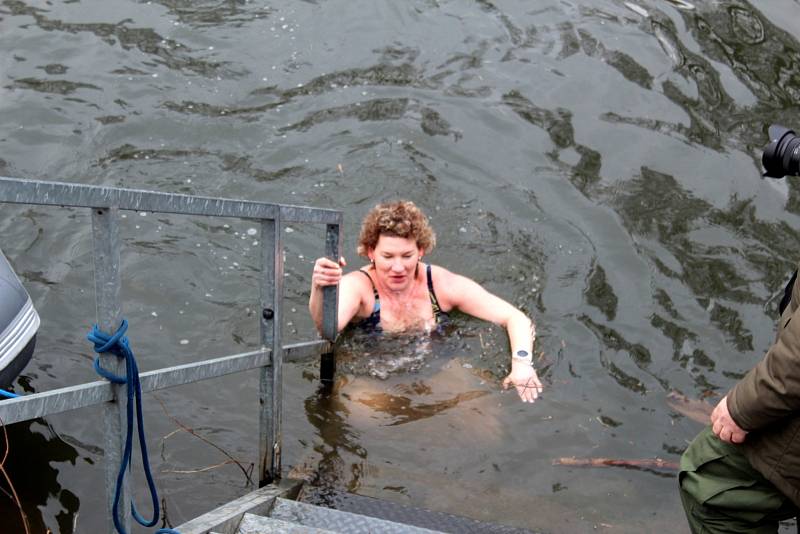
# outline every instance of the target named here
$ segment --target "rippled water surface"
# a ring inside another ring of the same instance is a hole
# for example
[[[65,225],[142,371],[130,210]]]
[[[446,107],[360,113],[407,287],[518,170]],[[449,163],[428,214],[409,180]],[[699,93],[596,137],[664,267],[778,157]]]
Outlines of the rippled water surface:
[[[508,362],[505,334],[495,327],[458,315],[448,335],[427,340],[342,340],[339,380],[330,396],[319,390],[316,362],[291,363],[285,371],[284,466],[320,485],[545,532],[675,532],[685,528],[673,471],[660,469],[585,468],[555,465],[560,457],[676,460],[701,426],[669,405],[671,391],[714,402],[762,356],[771,341],[778,295],[800,250],[800,188],[796,181],[760,179],[760,154],[771,121],[800,129],[800,6],[797,1],[560,1],[448,0],[259,2],[246,1],[0,0],[0,175],[339,208],[345,213],[344,246],[351,268],[359,265],[354,243],[360,219],[377,201],[410,197],[429,213],[440,243],[429,260],[472,277],[530,314],[538,324],[537,362],[547,388],[540,402],[525,406],[499,386]],[[141,368],[147,370],[253,348],[257,341],[258,236],[250,222],[130,213],[122,221],[124,311]],[[252,489],[244,472],[209,441],[250,467],[257,454],[257,375],[250,373],[148,395],[145,404],[154,466],[168,524],[176,525]],[[89,215],[86,211],[4,205],[0,214],[0,245],[26,284],[42,317],[37,354],[16,386],[18,391],[43,391],[94,379],[86,333],[95,316]],[[35,531],[88,532],[104,529],[101,411],[88,409],[10,427],[9,470]],[[306,303],[312,260],[323,252],[323,228],[297,225],[286,228],[286,339],[312,338]],[[9,500],[0,496],[0,516],[17,518]]]

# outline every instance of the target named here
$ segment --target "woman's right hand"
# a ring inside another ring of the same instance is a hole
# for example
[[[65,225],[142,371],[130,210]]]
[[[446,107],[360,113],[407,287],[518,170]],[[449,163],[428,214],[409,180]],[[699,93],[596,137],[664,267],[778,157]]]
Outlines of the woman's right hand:
[[[320,257],[315,262],[312,277],[312,288],[320,288],[328,286],[337,285],[341,279],[343,274],[342,268],[346,265],[345,259],[341,256],[338,263],[326,257]]]

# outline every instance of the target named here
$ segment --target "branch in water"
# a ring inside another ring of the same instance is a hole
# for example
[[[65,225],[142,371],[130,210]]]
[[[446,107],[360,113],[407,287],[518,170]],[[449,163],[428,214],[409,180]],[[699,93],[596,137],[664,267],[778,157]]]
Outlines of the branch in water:
[[[560,465],[580,467],[627,467],[649,469],[658,469],[679,470],[679,463],[658,458],[646,459],[625,459],[605,458],[601,457],[595,458],[586,458],[562,457],[554,460],[552,465]]]
[[[163,473],[180,474],[192,474],[204,472],[212,470],[222,466],[232,464],[236,461],[228,459],[220,463],[213,465],[201,468],[191,469],[186,470],[170,469],[166,469],[162,470]]]
[[[243,473],[248,483],[252,485],[253,481],[251,477],[252,470],[254,466],[251,462],[249,469],[244,467],[243,463],[239,460],[235,458],[228,452],[224,449],[210,440],[200,435],[193,429],[184,424],[169,413],[163,400],[157,395],[153,395],[159,403],[166,416],[169,418],[182,430],[213,447],[229,458],[229,460],[217,465],[197,470],[187,471],[190,472],[201,472],[211,468],[214,468],[231,463],[235,464]],[[177,428],[166,436],[162,438],[162,460],[164,457],[163,442],[177,432]]]

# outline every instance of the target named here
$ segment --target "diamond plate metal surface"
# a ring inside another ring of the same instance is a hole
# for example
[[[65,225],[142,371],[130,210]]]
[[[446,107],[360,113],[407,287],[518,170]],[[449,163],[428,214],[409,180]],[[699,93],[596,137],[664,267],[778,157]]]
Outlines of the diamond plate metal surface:
[[[307,486],[303,490],[302,501],[307,503],[353,513],[382,519],[451,534],[535,534],[530,530],[503,525],[483,522],[461,516],[419,508],[397,503],[364,496],[329,490],[319,491]]]
[[[438,534],[436,531],[368,516],[361,515],[278,498],[269,517],[307,526],[326,529],[348,534]]]
[[[334,531],[316,528],[314,527],[292,523],[279,519],[268,517],[259,516],[252,514],[245,514],[235,534],[334,534]]]

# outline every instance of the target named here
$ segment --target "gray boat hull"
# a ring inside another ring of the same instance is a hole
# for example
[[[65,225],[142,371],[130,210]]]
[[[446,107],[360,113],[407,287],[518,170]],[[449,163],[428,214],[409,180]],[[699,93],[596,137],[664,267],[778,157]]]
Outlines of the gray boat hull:
[[[36,334],[40,325],[40,320],[30,297],[6,258],[0,250],[0,388],[7,389],[22,371],[31,359],[35,346]]]

